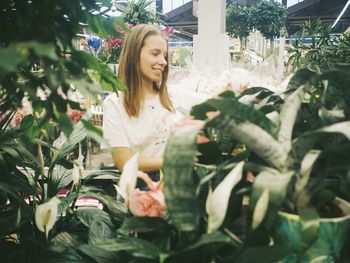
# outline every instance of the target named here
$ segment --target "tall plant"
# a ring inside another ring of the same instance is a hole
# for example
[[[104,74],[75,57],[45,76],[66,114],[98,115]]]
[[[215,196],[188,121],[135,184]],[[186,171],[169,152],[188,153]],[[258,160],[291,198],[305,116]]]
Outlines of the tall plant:
[[[241,58],[243,58],[243,38],[248,37],[253,28],[251,16],[251,7],[242,5],[235,2],[233,2],[228,8],[226,12],[226,30],[230,37],[239,38],[240,42],[240,48]]]
[[[287,16],[287,10],[285,6],[280,3],[276,1],[270,0],[260,0],[253,9],[252,14],[252,20],[255,28],[261,32],[265,38],[269,39],[270,43],[271,51],[274,52],[274,38],[280,36],[282,28],[284,27]]]
[[[121,8],[123,12],[122,16],[125,22],[133,25],[142,24],[155,24],[159,25],[160,23],[160,19],[159,19],[155,10],[151,10],[151,4],[154,3],[154,0],[130,0],[125,8]]]
[[[257,246],[273,242],[272,248],[282,244],[293,249],[295,254],[287,258],[285,262],[296,262],[291,259],[296,259],[300,262],[309,262],[313,257],[322,256],[335,260],[339,259],[342,246],[347,236],[341,231],[328,232],[333,234],[336,241],[333,245],[327,236],[322,240],[320,217],[326,214],[326,217],[338,217],[338,208],[333,209],[335,195],[321,187],[320,176],[332,176],[335,170],[339,171],[344,182],[348,181],[349,161],[345,156],[350,146],[349,120],[345,118],[344,112],[348,106],[342,108],[343,118],[332,118],[310,129],[296,131],[295,122],[302,116],[298,115],[305,99],[319,85],[324,81],[325,89],[338,87],[337,83],[340,79],[347,84],[349,77],[348,66],[335,70],[315,73],[305,70],[298,71],[289,83],[285,100],[281,107],[277,121],[273,122],[264,116],[263,112],[242,104],[233,95],[223,94],[219,98],[211,99],[204,103],[193,108],[192,113],[195,117],[203,119],[207,111],[218,111],[219,115],[208,122],[207,126],[221,129],[237,141],[245,144],[249,150],[257,156],[248,166],[258,174],[254,183],[250,201],[250,209],[248,219],[248,233],[245,245]],[[272,234],[277,218],[277,212],[281,207],[285,210],[300,215],[302,227],[301,233],[294,226],[291,232],[282,237]],[[349,218],[348,209],[343,209],[342,213],[345,227],[343,231],[348,231]],[[336,155],[339,159],[336,163],[328,162],[332,155]],[[316,183],[312,183],[309,176],[313,173],[317,178]],[[326,91],[321,94],[323,102],[329,98]],[[331,251],[325,252],[328,246],[332,246]],[[338,188],[334,194],[342,195]],[[316,247],[323,248],[313,254]],[[343,91],[347,90],[348,85],[344,85]],[[318,113],[323,120],[321,109]],[[327,164],[320,164],[321,160]],[[345,185],[349,188],[349,182]],[[323,169],[322,174],[318,172]]]
[[[337,64],[346,63],[350,63],[350,33],[345,33],[338,35],[333,34],[330,25],[322,24],[318,18],[317,20],[309,20],[304,22],[296,35],[296,39],[292,43],[291,47],[287,48],[287,51],[290,56],[288,62],[289,65],[294,69],[307,68],[308,66],[317,65],[331,69],[336,68]],[[311,43],[307,43],[310,41],[311,39]]]
[[[99,64],[96,58],[82,51],[77,50],[75,44],[76,34],[82,30],[82,24],[88,25],[91,30],[102,36],[113,35],[118,37],[119,33],[114,30],[114,25],[118,23],[123,26],[120,21],[98,15],[101,6],[92,0],[75,1],[73,5],[70,1],[53,2],[49,1],[27,1],[13,0],[0,2],[2,13],[0,20],[2,25],[2,32],[0,36],[0,95],[0,112],[13,111],[20,107],[25,95],[32,104],[34,112],[34,119],[43,112],[43,118],[39,119],[36,127],[49,129],[48,121],[53,120],[59,123],[62,129],[69,133],[72,126],[68,118],[65,114],[68,106],[74,109],[80,108],[76,103],[68,99],[66,95],[72,86],[86,95],[94,95],[96,88],[92,76],[88,73],[88,69],[93,72],[104,89],[110,90],[117,89],[123,86],[106,65]],[[42,68],[38,71],[32,71],[31,66],[38,63]],[[46,100],[40,99],[37,95],[39,93],[47,93]],[[38,11],[41,15],[38,20]]]
[[[84,189],[76,184],[65,199],[58,202],[54,196],[66,184],[68,175],[72,176],[74,163],[78,168],[74,173],[80,183],[82,160],[74,161],[66,158],[87,134],[96,138],[97,134],[87,120],[82,120],[75,128],[66,113],[68,108],[80,109],[79,104],[68,97],[73,87],[85,95],[94,95],[103,89],[112,90],[122,89],[123,85],[109,69],[106,65],[101,65],[94,56],[76,49],[75,41],[77,33],[81,33],[83,26],[88,26],[90,30],[103,37],[109,35],[120,36],[114,29],[115,22],[123,26],[122,21],[103,17],[99,11],[102,5],[93,0],[71,1],[67,0],[57,1],[37,1],[8,0],[0,3],[1,12],[0,21],[2,28],[0,36],[0,145],[0,218],[0,257],[7,262],[21,262],[25,261],[40,262],[46,260],[50,253],[59,254],[70,249],[65,245],[77,242],[88,243],[89,232],[97,238],[104,238],[91,228],[94,223],[89,212],[76,214],[74,210],[74,201],[79,194],[91,192],[92,187]],[[32,112],[25,116],[20,124],[11,128],[9,123],[25,99],[31,104]],[[68,139],[67,143],[51,145],[50,136],[58,129],[63,131]],[[104,226],[110,226],[110,220],[103,211],[97,213],[107,222]],[[57,228],[53,226],[57,216],[65,212],[67,216],[58,221]],[[98,195],[103,199],[103,194],[95,189],[92,195]],[[82,229],[86,232],[81,236],[74,235]],[[60,241],[64,240],[61,246],[56,246]],[[110,1],[101,1],[108,5]],[[53,245],[59,250],[51,249]]]

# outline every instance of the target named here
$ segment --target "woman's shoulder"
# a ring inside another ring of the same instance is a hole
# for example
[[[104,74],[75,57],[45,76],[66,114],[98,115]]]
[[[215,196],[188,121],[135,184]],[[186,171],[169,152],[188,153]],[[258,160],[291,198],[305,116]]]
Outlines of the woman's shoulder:
[[[121,111],[119,110],[123,108],[123,103],[121,98],[119,94],[119,97],[117,93],[111,93],[104,99],[103,104],[104,111],[113,109],[116,110]]]
[[[113,102],[116,103],[120,103],[120,96],[119,98],[120,94],[119,96],[116,92],[114,92],[105,97],[104,102],[113,103]]]
[[[103,102],[104,105],[117,105],[115,106],[123,105],[122,96],[122,94],[118,94],[115,92],[110,94],[106,97],[105,98]]]

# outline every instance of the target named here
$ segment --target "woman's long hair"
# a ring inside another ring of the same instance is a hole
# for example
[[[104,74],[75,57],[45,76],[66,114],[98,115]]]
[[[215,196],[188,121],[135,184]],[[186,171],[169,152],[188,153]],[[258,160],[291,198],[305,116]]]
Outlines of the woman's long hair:
[[[132,28],[125,41],[122,49],[119,62],[118,77],[125,83],[128,88],[128,92],[125,93],[123,100],[125,109],[130,117],[138,117],[141,106],[144,100],[141,83],[140,56],[141,50],[147,37],[154,35],[160,35],[167,41],[166,37],[164,35],[157,27],[152,25],[141,24]],[[161,104],[169,111],[175,111],[170,100],[167,88],[167,84],[169,69],[168,56],[166,56],[167,63],[162,73],[161,83],[153,83],[153,87],[159,94]]]

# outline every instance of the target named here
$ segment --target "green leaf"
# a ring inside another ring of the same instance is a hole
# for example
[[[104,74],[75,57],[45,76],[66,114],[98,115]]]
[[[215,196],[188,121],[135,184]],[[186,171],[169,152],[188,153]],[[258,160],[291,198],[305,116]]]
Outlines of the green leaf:
[[[208,233],[211,233],[219,228],[223,222],[225,218],[231,194],[232,189],[239,183],[242,177],[244,162],[240,162],[235,166],[223,180],[214,190],[213,192],[209,191],[206,203],[206,210],[208,214]]]
[[[304,189],[308,183],[310,174],[311,174],[312,168],[315,162],[319,156],[321,152],[322,151],[316,150],[310,150],[305,156],[301,163],[300,171],[298,180],[296,182],[295,186],[295,190],[293,194],[294,200],[296,200],[296,199]]]
[[[83,119],[79,122],[81,122],[85,129],[86,136],[90,137],[91,138],[97,142],[101,144],[108,145],[108,142],[103,138],[103,134],[102,129],[98,128],[89,122],[88,120]]]
[[[287,88],[287,92],[291,92],[297,89],[303,85],[307,85],[306,84],[311,82],[316,75],[317,74],[313,72],[309,69],[300,69],[302,70],[298,70],[293,76],[289,82]]]
[[[31,49],[35,52],[37,56],[41,57],[45,57],[50,59],[53,60],[58,60],[58,57],[56,53],[56,48],[54,44],[45,44],[32,41],[33,42],[24,42],[16,43],[15,46],[16,47],[19,49],[25,48],[30,49]]]
[[[255,262],[264,263],[275,263],[279,262],[286,256],[294,252],[298,249],[298,247],[294,245],[276,245],[274,246],[251,247],[249,247],[244,249],[237,258],[233,258],[236,260],[231,262],[248,263],[257,263]]]
[[[109,196],[98,193],[89,190],[91,189],[86,186],[82,186],[82,187],[79,193],[81,197],[86,197],[95,198],[102,202],[104,206],[104,209],[108,212],[111,219],[114,222],[115,226],[120,226],[126,219],[129,216],[128,211],[124,204],[120,202]]]
[[[61,130],[68,136],[73,130],[73,124],[69,117],[64,113],[60,114],[59,115],[59,122]]]
[[[119,171],[115,170],[100,170],[92,172],[85,176],[84,181],[81,183],[86,184],[90,182],[97,177],[101,177],[107,176],[109,179],[118,180],[120,179],[120,175],[121,175]]]
[[[59,233],[52,238],[51,241],[53,249],[55,249],[55,247],[60,245],[62,246],[75,247],[79,245],[79,242],[77,238],[73,235],[69,233],[64,231]],[[62,252],[61,250],[60,252]]]
[[[190,115],[194,117],[194,118],[199,120],[203,120],[207,119],[206,113],[212,111],[216,111],[216,109],[212,106],[205,102],[198,105],[193,106],[191,110]]]
[[[268,210],[266,213],[266,217],[263,223],[269,229],[273,223],[273,222],[276,217],[277,213],[281,206],[284,202],[287,196],[289,190],[289,186],[292,181],[293,175],[292,173],[284,174],[271,174],[270,171],[261,171],[255,179],[253,186],[250,202],[249,209],[249,221],[252,222],[252,214],[255,209],[262,194],[268,189],[269,195],[269,201]]]
[[[258,93],[260,94],[263,90],[264,91],[267,93],[272,94],[274,93],[270,90],[266,88],[262,87],[249,87],[249,88],[244,90],[239,96],[240,97],[242,97],[248,95],[252,95]]]
[[[168,223],[166,223],[163,219],[159,218],[151,217],[130,217],[124,221],[122,227],[118,230],[126,233],[131,232],[136,232],[141,233],[150,232],[167,227],[169,227]]]
[[[269,193],[268,189],[265,189],[257,201],[256,205],[254,209],[252,220],[252,229],[253,231],[258,228],[258,227],[264,219],[268,209],[269,199]]]
[[[165,252],[151,243],[143,239],[130,237],[121,236],[116,239],[103,242],[95,243],[93,247],[101,249],[107,252],[112,252],[116,253],[121,252],[126,252],[131,255],[138,258],[153,259],[157,259],[162,254],[166,254]],[[86,245],[81,245],[78,249],[86,253],[90,250],[90,246]]]
[[[104,211],[97,209],[85,209],[77,211],[77,217],[88,227],[89,235],[89,241],[88,239],[89,244],[93,245],[99,242],[111,239],[116,236],[115,232],[116,232],[115,226],[112,222],[108,214]]]
[[[207,259],[219,254],[221,250],[220,249],[224,247],[228,249],[229,251],[233,251],[234,245],[231,239],[226,235],[218,231],[216,231],[209,234],[205,234],[200,237],[195,243],[190,245],[179,251],[174,253],[167,257],[165,262],[170,262],[168,263],[177,262],[206,262]]]
[[[254,152],[264,160],[273,166],[274,168],[281,169],[285,166],[285,162],[287,158],[287,153],[271,135],[267,132],[258,126],[254,124],[247,121],[245,122],[238,122],[230,116],[226,115],[219,115],[207,123],[207,126],[215,128],[220,129],[235,140],[245,145],[249,149]]]
[[[292,149],[291,162],[297,163],[304,158],[305,154],[311,149],[312,149],[315,143],[321,139],[324,135],[329,134],[335,133],[342,134],[350,141],[350,121],[345,121],[347,122],[342,122],[338,123],[313,131],[307,132],[303,134],[293,141]]]
[[[13,71],[17,68],[18,64],[22,61],[23,58],[21,53],[12,46],[10,47],[4,48],[0,48],[0,58],[1,56],[0,63],[0,68],[7,71]]]
[[[165,197],[169,215],[171,220],[180,231],[192,231],[198,228],[200,215],[199,208],[199,204],[196,198],[196,187],[193,176],[193,165],[196,152],[196,146],[195,139],[202,125],[188,125],[177,129],[169,139],[165,152],[164,163]]]
[[[191,245],[184,249],[184,251],[188,251],[200,249],[200,248],[205,247],[209,245],[222,243],[227,244],[232,244],[232,240],[226,235],[218,231],[214,231],[213,233],[207,234],[202,235],[198,241],[195,244]]]
[[[220,112],[221,114],[225,114],[236,120],[238,122],[249,122],[257,125],[266,131],[273,136],[275,135],[277,129],[276,125],[267,118],[261,111],[255,110],[252,106],[241,103],[236,100],[228,99],[210,99],[205,102]]]
[[[297,117],[298,112],[303,101],[305,92],[304,90],[304,86],[297,89],[286,99],[282,107],[280,114],[280,118],[281,122],[278,137],[278,141],[285,150],[289,152],[291,148],[292,138],[292,133],[295,121]]]

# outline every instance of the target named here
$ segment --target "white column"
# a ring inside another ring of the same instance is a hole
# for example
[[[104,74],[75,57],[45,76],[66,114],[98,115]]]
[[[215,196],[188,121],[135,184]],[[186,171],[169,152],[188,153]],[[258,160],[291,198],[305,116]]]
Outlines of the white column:
[[[221,69],[227,66],[229,61],[229,38],[225,33],[226,9],[226,0],[200,0],[198,3],[198,35],[194,35],[193,58],[193,62],[196,69],[202,69],[203,67],[215,69]]]

